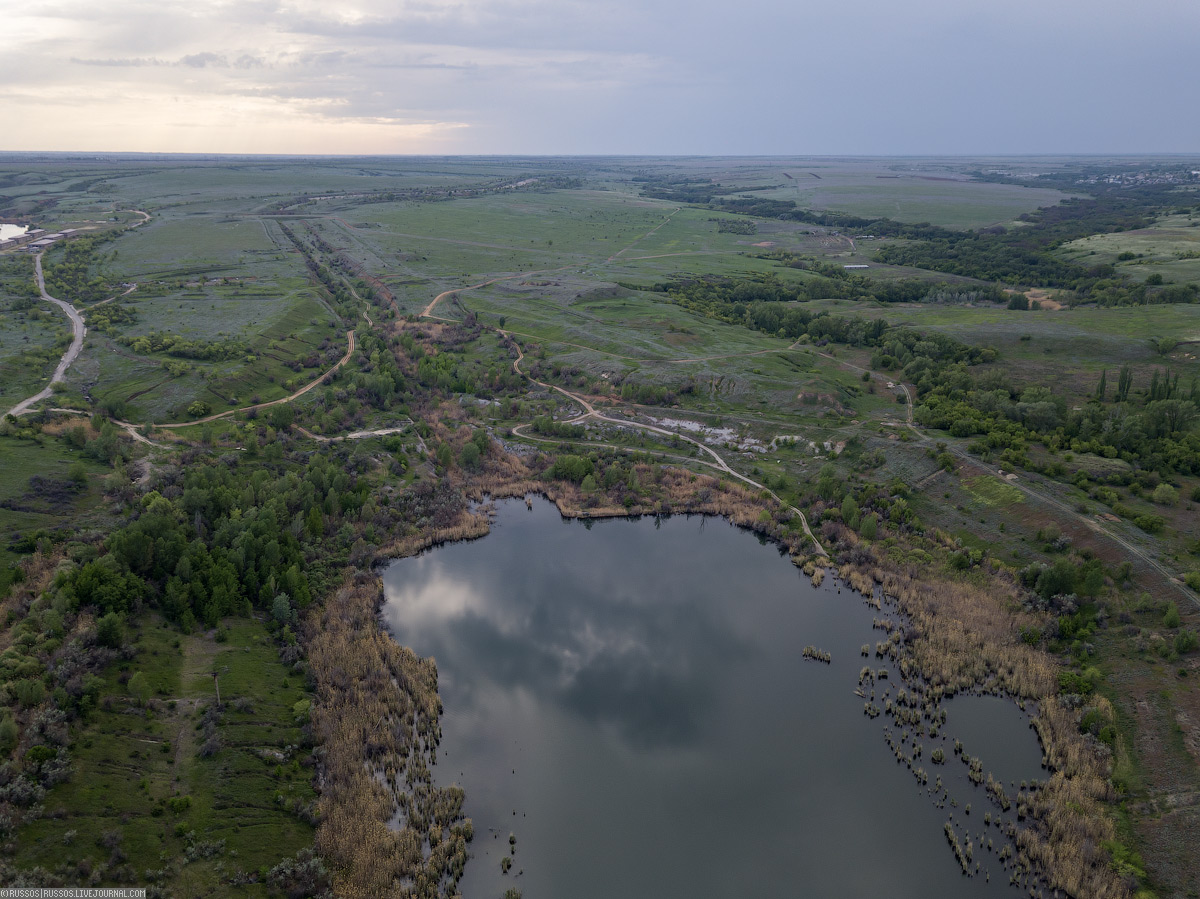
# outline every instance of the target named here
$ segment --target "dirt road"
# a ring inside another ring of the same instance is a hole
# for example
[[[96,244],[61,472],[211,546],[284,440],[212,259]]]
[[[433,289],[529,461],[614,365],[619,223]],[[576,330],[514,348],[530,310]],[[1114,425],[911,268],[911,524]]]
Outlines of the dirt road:
[[[7,414],[18,416],[28,412],[33,405],[52,395],[54,384],[64,381],[67,370],[80,354],[84,338],[87,332],[82,316],[76,308],[64,301],[51,296],[46,292],[42,264],[43,253],[39,253],[35,260],[35,272],[38,288],[42,299],[58,306],[65,312],[71,321],[73,330],[73,341],[62,357],[50,380],[50,384],[39,393],[19,403],[10,409]]]
[[[1026,478],[1008,479],[998,467],[985,462],[958,446],[947,444],[947,451],[966,464],[1004,481],[1035,501],[1048,505],[1063,514],[1078,521],[1098,536],[1105,537],[1158,573],[1192,605],[1200,607],[1200,601],[1182,584],[1172,572],[1147,552],[1106,527],[1093,517],[1076,511],[1071,505],[1032,486]],[[908,385],[898,381],[896,385],[906,396],[906,426],[921,442],[927,444],[934,441],[914,422],[914,399],[912,391]],[[852,370],[864,372],[869,370],[821,352],[821,356]]]
[[[557,392],[580,404],[586,412],[566,422],[570,424],[581,424],[590,418],[624,427],[643,430],[670,438],[676,438],[692,445],[713,461],[699,460],[704,464],[714,468],[757,489],[765,491],[784,507],[797,516],[806,535],[821,556],[828,555],[811,530],[803,512],[785,501],[766,486],[732,469],[715,450],[685,434],[638,422],[606,416],[600,412],[584,397],[570,392],[559,386],[540,381],[521,370],[520,365],[524,358],[523,349],[514,341],[519,356],[513,361],[514,371],[531,382]],[[513,429],[514,434],[526,437],[522,430],[529,426],[519,426]],[[512,338],[510,333],[498,329],[500,334]]]

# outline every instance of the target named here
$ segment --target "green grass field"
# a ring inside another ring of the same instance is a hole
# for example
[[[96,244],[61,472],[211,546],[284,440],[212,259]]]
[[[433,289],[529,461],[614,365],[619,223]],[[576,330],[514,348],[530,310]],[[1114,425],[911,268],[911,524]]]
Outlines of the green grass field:
[[[905,222],[928,222],[950,228],[977,228],[1010,222],[1023,213],[1060,202],[1066,195],[1056,190],[1025,188],[1008,185],[952,180],[938,180],[938,176],[914,175],[897,178],[876,175],[856,179],[857,183],[806,185],[798,191],[797,199],[802,205],[820,209],[832,209],[866,217],[886,217]]]
[[[1023,312],[992,306],[950,306],[919,304],[886,304],[830,300],[813,303],[814,307],[841,314],[861,314],[942,332],[967,343],[994,347],[1001,353],[998,363],[1019,383],[1048,383],[1071,394],[1084,395],[1094,389],[1101,370],[1112,372],[1130,363],[1142,388],[1155,368],[1179,371],[1183,382],[1200,373],[1193,341],[1200,340],[1200,320],[1193,307],[1172,305],[1110,308],[1082,307],[1052,311]],[[1158,352],[1154,343],[1169,336],[1181,344],[1166,356]]]
[[[1121,273],[1137,281],[1144,281],[1152,275],[1160,275],[1167,284],[1194,283],[1200,281],[1200,216],[1191,214],[1170,216],[1159,220],[1151,228],[1091,236],[1067,244],[1058,251],[1062,258],[1084,265],[1115,264]]]
[[[101,504],[103,493],[103,477],[109,469],[62,441],[48,436],[36,435],[30,437],[0,436],[0,569],[5,569],[19,557],[10,548],[18,534],[29,535],[44,529],[56,532],[58,540],[72,535],[88,527],[88,520]],[[40,487],[31,481],[35,476],[53,481],[49,488]],[[74,466],[81,466],[85,478],[80,482],[74,482]]]
[[[46,815],[28,828],[16,861],[76,876],[121,856],[138,883],[154,882],[184,893],[217,889],[224,895],[266,896],[264,885],[230,886],[229,876],[241,870],[256,875],[312,843],[312,826],[296,813],[314,800],[310,770],[300,764],[305,755],[296,704],[305,698],[301,679],[287,672],[262,624],[241,619],[226,624],[224,643],[207,634],[183,635],[152,617],[144,617],[129,635],[138,653],[132,661],[113,663],[104,674],[98,707],[75,737],[72,778],[46,794]],[[218,672],[224,709],[213,729],[218,736],[212,754],[205,750],[204,715],[214,700],[213,670]],[[131,694],[128,683],[132,671],[140,671],[147,682],[147,702]]]
[[[0,411],[4,411],[27,397],[37,393],[46,386],[62,353],[71,342],[71,324],[58,308],[40,301],[31,310],[14,310],[11,298],[0,295]]]

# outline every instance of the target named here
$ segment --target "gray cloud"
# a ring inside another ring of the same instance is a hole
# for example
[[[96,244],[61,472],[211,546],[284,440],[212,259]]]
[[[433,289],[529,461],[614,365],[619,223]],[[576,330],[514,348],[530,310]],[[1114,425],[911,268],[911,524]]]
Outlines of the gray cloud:
[[[179,60],[179,64],[194,68],[216,67],[214,68],[229,68],[229,63],[226,57],[222,55],[210,52],[202,52],[195,54],[185,56]]]
[[[124,67],[167,66],[173,64],[167,61],[151,58],[121,58],[93,59],[72,57],[69,62],[80,65],[103,67]]]
[[[470,152],[761,153],[909,153],[1186,151],[1200,147],[1200,118],[1178,113],[1194,104],[1191,86],[1200,82],[1200,62],[1191,45],[1200,29],[1200,4],[1144,0],[1135,16],[1114,0],[1015,0],[986,6],[954,0],[860,0],[852,6],[765,0],[551,0],[469,0],[453,3],[394,0],[193,0],[185,7],[148,0],[103,4],[58,0],[55,4],[6,14],[7,36],[0,35],[0,71],[11,94],[35,89],[141,104],[182,101],[217,106],[226,98],[276,104],[279,118],[309,115],[321,120],[451,121],[469,124],[453,138]],[[237,127],[274,127],[269,104]]]

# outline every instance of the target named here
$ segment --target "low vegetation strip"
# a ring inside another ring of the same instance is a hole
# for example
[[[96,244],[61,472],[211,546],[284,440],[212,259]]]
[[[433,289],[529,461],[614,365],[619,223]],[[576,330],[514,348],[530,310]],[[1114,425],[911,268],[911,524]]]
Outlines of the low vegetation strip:
[[[389,897],[422,899],[453,895],[464,871],[473,830],[470,820],[463,817],[461,787],[434,787],[431,773],[440,739],[437,673],[433,661],[420,658],[382,631],[377,620],[383,590],[377,578],[362,574],[351,578],[311,611],[305,623],[305,645],[317,686],[312,716],[314,734],[323,748],[317,851],[332,869],[335,894],[352,899],[385,899]]]

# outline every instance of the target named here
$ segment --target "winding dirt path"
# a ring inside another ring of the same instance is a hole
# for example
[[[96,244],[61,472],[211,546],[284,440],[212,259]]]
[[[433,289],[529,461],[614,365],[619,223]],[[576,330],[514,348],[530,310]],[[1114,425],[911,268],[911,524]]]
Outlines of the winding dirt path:
[[[567,265],[552,269],[529,271],[495,277],[473,285],[447,290],[440,293],[430,302],[420,314],[421,317],[432,318],[445,321],[457,322],[457,319],[444,318],[433,314],[433,310],[443,299],[459,293],[478,289],[495,283],[538,275],[553,274],[580,267],[577,265]]]
[[[356,331],[347,331],[348,347],[346,354],[329,369],[312,381],[288,396],[271,401],[251,405],[218,413],[187,422],[153,425],[161,429],[177,429],[210,422],[240,413],[267,408],[278,405],[292,402],[322,384],[325,378],[337,371],[347,363],[356,349]]]
[[[46,388],[11,408],[7,414],[18,416],[28,412],[33,405],[51,396],[54,384],[64,381],[67,370],[80,354],[87,330],[79,310],[69,303],[51,296],[46,292],[42,265],[43,251],[35,257],[35,275],[38,288],[42,299],[60,307],[71,321],[73,330],[73,341],[62,357]]]
[[[375,429],[361,430],[342,435],[331,437],[316,434],[299,425],[292,425],[295,430],[310,439],[324,443],[331,443],[359,439],[405,433],[409,430],[409,426]]]
[[[646,233],[641,235],[629,244],[606,259],[604,263],[610,263],[615,261],[619,257],[642,241],[652,236],[660,229],[668,224],[671,220],[684,207],[676,207],[667,216],[663,221]],[[654,257],[643,257],[646,258],[656,258]]]
[[[703,459],[699,460],[704,464],[760,490],[765,491],[784,507],[798,517],[805,534],[821,556],[828,557],[827,553],[813,533],[803,512],[780,497],[766,486],[732,469],[715,450],[685,434],[638,422],[606,416],[600,412],[584,397],[570,392],[559,386],[540,381],[520,369],[520,364],[524,359],[524,353],[518,342],[514,340],[518,355],[513,362],[514,371],[531,382],[560,393],[583,407],[586,412],[569,420],[567,424],[580,424],[589,419],[593,419],[617,425],[651,432],[661,436],[678,439],[690,444],[709,457],[711,461]],[[528,425],[514,427],[513,433],[523,437],[529,437],[523,432]],[[673,458],[670,454],[650,451],[655,455]],[[511,338],[511,333],[498,329],[499,333]]]
[[[1092,517],[1078,512],[1069,504],[1043,491],[1034,488],[1024,479],[1007,480],[1001,469],[974,456],[956,445],[947,445],[946,450],[966,464],[981,470],[1007,483],[1032,499],[1050,506],[1060,513],[1074,519],[1099,536],[1107,538],[1157,572],[1192,605],[1200,609],[1200,602],[1177,578],[1171,571],[1141,548],[1108,528]],[[924,445],[933,442],[931,437],[914,423],[914,397],[909,385],[896,381],[895,385],[903,391],[906,401],[906,426]],[[869,370],[821,352],[822,357],[859,372],[869,372]]]
[[[91,308],[96,308],[100,306],[106,305],[120,298],[128,295],[136,290],[138,285],[134,284],[123,292],[115,295],[104,300],[94,304]]]

